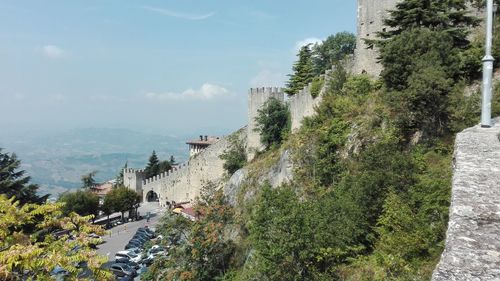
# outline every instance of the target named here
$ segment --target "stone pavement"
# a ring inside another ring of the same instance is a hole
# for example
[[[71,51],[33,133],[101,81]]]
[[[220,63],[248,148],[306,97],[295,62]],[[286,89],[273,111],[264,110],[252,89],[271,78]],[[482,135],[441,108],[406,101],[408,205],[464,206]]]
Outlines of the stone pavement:
[[[108,260],[114,260],[114,256],[116,252],[124,250],[124,248],[128,242],[133,236],[136,232],[139,227],[143,227],[147,226],[150,228],[154,228],[163,214],[165,208],[160,208],[158,202],[149,202],[145,203],[142,203],[139,209],[140,213],[145,216],[147,212],[151,212],[152,216],[149,222],[145,219],[138,221],[129,222],[112,228],[108,230],[109,234],[107,236],[103,237],[104,243],[98,246],[97,252],[102,255],[108,256]]]
[[[457,135],[455,143],[455,148],[450,217],[447,233],[445,250],[442,254],[441,259],[431,279],[435,281],[450,280],[500,280],[500,138],[500,118],[496,118],[494,128],[483,128],[476,126],[465,130]]]

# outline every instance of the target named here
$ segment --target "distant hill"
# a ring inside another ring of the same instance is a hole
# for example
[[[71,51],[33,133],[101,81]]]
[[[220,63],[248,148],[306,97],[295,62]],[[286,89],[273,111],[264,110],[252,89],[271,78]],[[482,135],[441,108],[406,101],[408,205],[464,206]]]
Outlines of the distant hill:
[[[94,170],[98,170],[96,181],[103,181],[114,178],[127,161],[130,167],[144,167],[151,153],[154,149],[161,159],[167,159],[172,155],[179,161],[185,161],[188,156],[188,150],[185,144],[186,136],[171,136],[143,133],[125,129],[84,128],[63,131],[57,133],[32,135],[25,137],[10,135],[0,137],[0,145],[6,152],[15,152],[22,161],[23,167],[32,177],[32,182],[40,184],[40,192],[56,195],[66,190],[80,187],[80,176]]]

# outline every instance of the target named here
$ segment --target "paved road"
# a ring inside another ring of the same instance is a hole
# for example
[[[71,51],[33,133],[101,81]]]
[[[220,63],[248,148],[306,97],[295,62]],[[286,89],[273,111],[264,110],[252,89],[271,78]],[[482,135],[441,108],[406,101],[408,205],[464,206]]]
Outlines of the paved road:
[[[129,222],[122,225],[119,225],[109,230],[110,233],[105,237],[103,237],[104,243],[98,246],[98,250],[97,251],[99,254],[108,256],[109,260],[114,260],[114,256],[116,252],[123,250],[126,245],[136,232],[139,227],[143,227],[147,226],[153,229],[157,223],[162,215],[163,215],[164,209],[160,207],[157,202],[149,202],[147,203],[142,203],[139,208],[139,212],[144,215],[148,212],[151,212],[152,216],[148,223],[145,218],[139,221]]]

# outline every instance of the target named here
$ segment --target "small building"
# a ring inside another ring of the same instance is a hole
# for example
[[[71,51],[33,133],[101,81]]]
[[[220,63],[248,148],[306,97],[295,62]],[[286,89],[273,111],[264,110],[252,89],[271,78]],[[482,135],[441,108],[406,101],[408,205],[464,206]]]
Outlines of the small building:
[[[95,185],[94,187],[90,188],[90,191],[95,194],[98,195],[99,199],[99,203],[102,204],[107,193],[108,193],[112,190],[114,185],[116,184],[116,180],[111,180],[104,183]]]
[[[199,139],[186,142],[189,146],[190,157],[192,157],[196,155],[209,146],[217,142],[221,138],[214,136],[205,136],[201,135],[200,134]]]

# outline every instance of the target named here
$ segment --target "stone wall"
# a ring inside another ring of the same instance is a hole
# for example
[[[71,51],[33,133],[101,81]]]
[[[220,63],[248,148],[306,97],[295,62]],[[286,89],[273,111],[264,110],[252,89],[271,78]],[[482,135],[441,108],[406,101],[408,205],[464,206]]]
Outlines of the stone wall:
[[[494,128],[483,128],[476,126],[465,130],[457,135],[455,142],[454,160],[450,214],[446,239],[446,244],[439,263],[433,274],[432,280],[436,281],[453,280],[500,280],[500,118],[496,118]]]
[[[256,152],[263,149],[260,139],[259,133],[255,131],[257,124],[255,119],[258,115],[258,110],[271,98],[275,98],[280,101],[284,103],[284,93],[282,88],[270,87],[260,88],[250,88],[248,95],[248,115],[247,138],[247,156],[249,160],[253,159]]]
[[[369,49],[364,40],[367,39],[376,39],[376,32],[384,30],[383,20],[387,18],[389,14],[387,11],[395,8],[396,3],[400,0],[358,0],[357,23],[357,38],[355,54],[354,73],[359,74],[365,72],[371,76],[378,77],[383,67],[376,61],[379,54],[376,49]]]
[[[323,99],[323,96],[327,89],[327,86],[330,78],[330,74],[332,70],[327,70],[322,76],[324,83],[317,97],[313,98],[311,94],[311,83],[305,87],[300,91],[296,94],[290,97],[287,101],[290,109],[291,125],[292,132],[296,132],[302,125],[303,118],[312,116],[316,113],[315,108],[320,104]]]
[[[152,178],[145,180],[143,184],[143,197],[145,201],[148,192],[152,191],[158,194],[161,206],[165,206],[167,202],[189,202],[195,199],[199,194],[201,188],[209,182],[219,183],[225,174],[223,167],[224,161],[218,157],[229,147],[228,137],[224,137],[217,142],[211,145],[196,155],[190,158],[188,162],[182,164],[175,170],[161,174]],[[237,132],[242,139],[246,133],[246,127]]]

